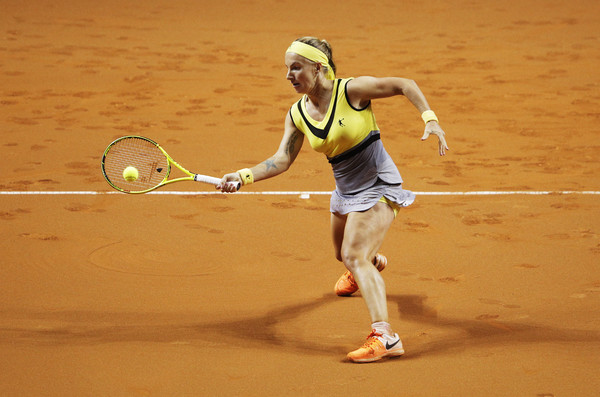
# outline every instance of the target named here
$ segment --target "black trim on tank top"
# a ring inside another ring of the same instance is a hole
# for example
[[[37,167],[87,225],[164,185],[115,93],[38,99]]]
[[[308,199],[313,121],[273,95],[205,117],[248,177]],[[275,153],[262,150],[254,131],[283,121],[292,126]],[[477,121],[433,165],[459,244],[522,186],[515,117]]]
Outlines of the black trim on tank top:
[[[341,154],[331,158],[328,158],[329,163],[334,164],[338,163],[351,157],[361,152],[373,143],[380,139],[380,134],[379,133],[372,135],[366,139],[356,146],[352,148]]]
[[[341,79],[338,79],[337,82],[334,94],[334,100],[333,107],[330,114],[330,117],[326,125],[323,129],[318,128],[311,124],[302,110],[301,104],[302,100],[298,101],[297,105],[299,112],[304,120],[306,124],[309,128],[312,134],[321,139],[326,139],[334,120],[335,116],[337,101],[338,92]]]
[[[355,108],[352,104],[349,98],[348,93],[348,84],[351,80],[347,82],[344,87],[344,90],[346,101],[350,107],[354,110],[359,112],[365,110],[370,106],[371,102],[369,99],[368,103],[362,108]]]

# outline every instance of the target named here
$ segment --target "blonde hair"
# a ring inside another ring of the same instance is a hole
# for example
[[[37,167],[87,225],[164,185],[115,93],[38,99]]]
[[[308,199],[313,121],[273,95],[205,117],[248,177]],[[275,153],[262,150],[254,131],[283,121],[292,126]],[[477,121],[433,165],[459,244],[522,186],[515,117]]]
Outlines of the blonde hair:
[[[326,40],[322,40],[315,37],[307,36],[305,37],[299,38],[295,40],[312,46],[320,50],[326,55],[328,59],[328,63],[331,67],[334,73],[336,73],[336,67],[333,61],[332,56],[332,49],[330,44]]]

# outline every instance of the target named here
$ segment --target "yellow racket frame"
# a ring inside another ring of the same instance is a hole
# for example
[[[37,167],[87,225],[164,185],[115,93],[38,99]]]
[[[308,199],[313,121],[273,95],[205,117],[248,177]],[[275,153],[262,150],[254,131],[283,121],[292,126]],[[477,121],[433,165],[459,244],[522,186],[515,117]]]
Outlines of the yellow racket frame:
[[[186,181],[195,181],[216,185],[220,184],[220,179],[204,175],[192,173],[175,161],[159,144],[151,139],[142,136],[132,135],[128,135],[117,139],[109,144],[104,153],[102,159],[102,172],[104,177],[110,186],[121,192],[131,194],[141,194],[150,192],[161,187],[175,182]],[[125,139],[140,139],[148,142],[157,147],[165,157],[167,161],[167,169],[163,180],[154,186],[141,190],[130,190],[124,189],[113,182],[107,173],[105,168],[107,155],[114,146]],[[168,180],[171,172],[171,164],[188,176]]]

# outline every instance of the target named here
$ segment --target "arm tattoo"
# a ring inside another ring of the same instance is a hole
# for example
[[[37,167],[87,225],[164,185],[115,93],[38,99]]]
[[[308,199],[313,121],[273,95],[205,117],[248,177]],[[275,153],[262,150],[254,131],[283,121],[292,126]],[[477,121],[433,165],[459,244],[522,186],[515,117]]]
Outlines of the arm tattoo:
[[[292,154],[294,151],[295,146],[296,142],[298,139],[300,134],[296,132],[294,133],[293,133],[289,140],[288,144],[286,148],[286,154]]]
[[[265,161],[261,164],[265,164],[267,170],[271,169],[269,168],[273,168],[277,169],[277,167],[272,159],[269,159]]]

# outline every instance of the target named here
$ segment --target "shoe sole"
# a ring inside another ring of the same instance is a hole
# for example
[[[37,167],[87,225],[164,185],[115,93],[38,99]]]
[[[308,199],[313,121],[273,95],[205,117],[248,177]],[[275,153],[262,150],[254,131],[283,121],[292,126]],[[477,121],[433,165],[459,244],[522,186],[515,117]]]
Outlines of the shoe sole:
[[[389,351],[380,356],[371,358],[359,359],[353,359],[349,357],[347,358],[351,361],[355,363],[368,363],[378,361],[384,358],[388,358],[401,356],[405,353],[404,349],[397,349],[395,350]]]

